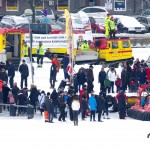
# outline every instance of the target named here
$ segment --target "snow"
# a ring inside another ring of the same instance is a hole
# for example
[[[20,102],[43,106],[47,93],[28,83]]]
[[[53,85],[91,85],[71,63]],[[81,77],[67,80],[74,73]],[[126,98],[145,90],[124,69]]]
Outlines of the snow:
[[[27,117],[9,117],[7,113],[3,111],[3,114],[0,114],[0,149],[3,150],[21,150],[45,150],[49,149],[56,150],[78,150],[82,149],[87,150],[108,150],[112,149],[119,150],[135,149],[139,150],[141,149],[146,150],[150,150],[150,141],[147,137],[147,134],[150,133],[150,122],[144,121],[135,120],[131,118],[127,117],[126,120],[120,120],[118,114],[119,113],[109,113],[111,119],[103,119],[104,122],[90,122],[88,117],[86,121],[81,121],[81,114],[79,117],[79,126],[74,126],[72,122],[67,118],[67,122],[60,122],[54,118],[54,124],[45,123],[42,117],[38,111],[33,119],[27,121]],[[38,89],[45,90],[46,92],[51,91],[49,83],[49,70],[51,63],[48,59],[45,58],[43,68],[37,68],[36,62],[33,64],[35,68],[35,73],[34,80],[35,85],[37,85]],[[147,59],[150,54],[150,50],[147,48],[143,49],[133,49],[134,57],[142,59]],[[95,65],[94,68],[95,81],[94,82],[94,89],[95,93],[99,93],[98,74],[101,68],[101,65]],[[58,74],[56,86],[56,89],[63,78],[63,73],[62,68]],[[18,71],[16,74],[15,81],[17,81],[19,86],[20,80],[20,75]],[[30,74],[28,82],[29,83],[28,88],[30,87],[31,81],[31,76]],[[74,70],[77,71],[81,66],[76,65]],[[119,74],[122,68],[117,68],[117,74]],[[89,68],[87,64],[86,64],[81,67]],[[97,115],[96,118],[97,121]]]

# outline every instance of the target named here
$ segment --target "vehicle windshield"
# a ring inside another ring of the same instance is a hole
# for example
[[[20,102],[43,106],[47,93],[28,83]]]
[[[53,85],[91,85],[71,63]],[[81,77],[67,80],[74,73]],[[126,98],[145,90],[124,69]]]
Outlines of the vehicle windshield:
[[[75,18],[77,19],[72,19],[72,22],[78,24],[82,24],[82,23],[81,19]]]
[[[79,8],[74,10],[69,13],[76,13],[80,11],[80,10],[84,8],[85,7],[81,7]]]
[[[96,23],[99,24],[104,24],[104,18],[95,18]]]
[[[139,15],[145,10],[142,9],[138,10],[138,11],[133,14],[135,15]]]

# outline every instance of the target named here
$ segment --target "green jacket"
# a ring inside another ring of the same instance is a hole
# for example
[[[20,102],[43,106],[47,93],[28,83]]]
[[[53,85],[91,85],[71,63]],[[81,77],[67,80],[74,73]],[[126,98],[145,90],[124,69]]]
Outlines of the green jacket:
[[[110,87],[110,80],[106,78],[104,81],[104,86],[106,87]]]
[[[41,46],[37,46],[36,51],[37,49],[36,53],[39,55],[44,55],[44,49],[45,49],[43,45]]]
[[[109,28],[109,25],[110,17],[106,17],[105,20],[105,28]]]

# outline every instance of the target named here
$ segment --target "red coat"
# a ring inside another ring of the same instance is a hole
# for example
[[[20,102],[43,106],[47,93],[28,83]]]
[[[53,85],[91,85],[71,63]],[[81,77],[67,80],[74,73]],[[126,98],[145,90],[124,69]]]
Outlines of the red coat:
[[[121,86],[122,82],[120,78],[117,78],[116,82],[115,80],[115,85],[117,86]]]
[[[119,94],[120,94],[119,92],[116,96],[116,99],[118,103]],[[127,97],[125,93],[124,96],[124,97],[127,102]]]

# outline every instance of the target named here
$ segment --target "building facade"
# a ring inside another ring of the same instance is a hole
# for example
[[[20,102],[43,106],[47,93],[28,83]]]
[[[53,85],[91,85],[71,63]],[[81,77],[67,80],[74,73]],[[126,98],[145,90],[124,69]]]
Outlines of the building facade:
[[[127,15],[131,15],[135,12],[140,9],[150,8],[150,0],[0,0],[0,14],[7,15],[19,15],[23,14],[25,9],[30,9],[30,6],[28,1],[32,2],[36,9],[52,8],[55,13],[56,14],[62,14],[64,9],[69,9],[70,11],[81,7],[88,6],[105,6],[108,11],[112,14],[116,14],[121,15],[119,14]]]

